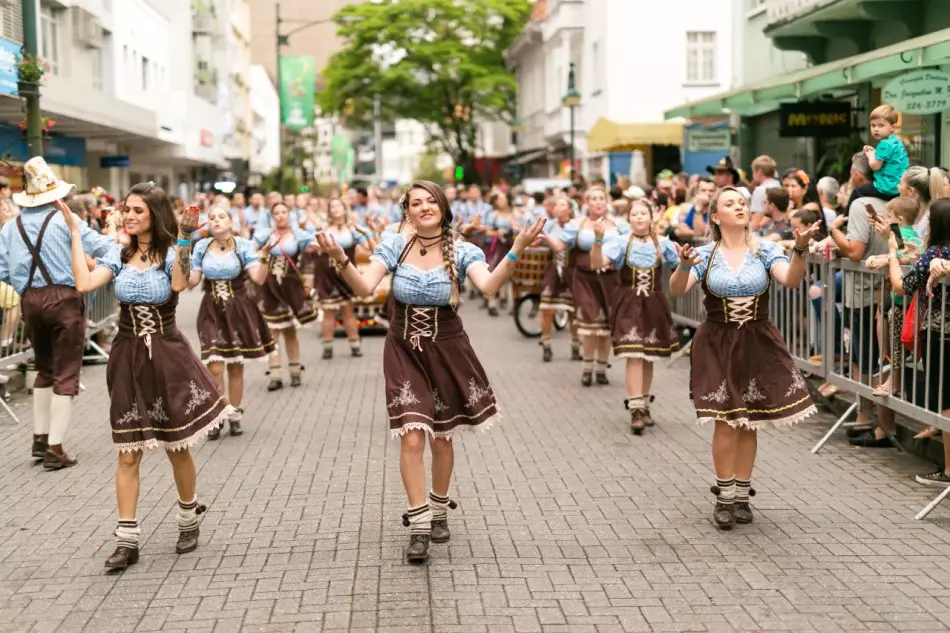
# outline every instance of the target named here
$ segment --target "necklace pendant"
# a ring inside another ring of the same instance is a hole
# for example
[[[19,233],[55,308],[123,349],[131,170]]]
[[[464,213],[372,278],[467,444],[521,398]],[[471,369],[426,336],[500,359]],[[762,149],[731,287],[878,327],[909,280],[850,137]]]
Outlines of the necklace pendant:
[[[148,262],[148,258],[146,254],[145,255],[144,253],[140,255],[140,258],[143,263]]]
[[[425,247],[421,247],[420,250],[420,254],[421,256],[425,256],[427,254],[427,250]]]

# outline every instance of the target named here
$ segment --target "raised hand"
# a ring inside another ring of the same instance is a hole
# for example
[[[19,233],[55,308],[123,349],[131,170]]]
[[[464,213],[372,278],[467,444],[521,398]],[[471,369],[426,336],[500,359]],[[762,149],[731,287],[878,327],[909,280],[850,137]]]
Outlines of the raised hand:
[[[512,249],[519,254],[528,246],[536,240],[541,233],[546,222],[543,217],[537,217],[532,224],[528,226],[516,236]]]
[[[183,213],[179,230],[180,234],[187,238],[193,233],[200,228],[198,221],[199,215],[199,207],[191,204]]]
[[[346,260],[346,255],[344,250],[336,241],[332,234],[326,231],[324,231],[317,234],[316,238],[319,249],[335,261],[339,263]]]
[[[595,236],[598,240],[602,240],[604,236],[607,226],[607,222],[606,217],[601,217],[601,218],[593,222],[593,229]]]
[[[692,245],[688,244],[683,245],[675,244],[680,260],[680,266],[684,269],[690,269],[700,261],[700,256],[698,251]]]
[[[79,230],[80,227],[78,218],[74,215],[67,205],[61,200],[56,200],[53,204],[63,215],[65,223],[71,232]]]
[[[794,233],[795,239],[796,247],[800,249],[804,249],[808,247],[812,238],[817,234],[821,226],[821,220],[815,222],[803,230],[795,229]]]

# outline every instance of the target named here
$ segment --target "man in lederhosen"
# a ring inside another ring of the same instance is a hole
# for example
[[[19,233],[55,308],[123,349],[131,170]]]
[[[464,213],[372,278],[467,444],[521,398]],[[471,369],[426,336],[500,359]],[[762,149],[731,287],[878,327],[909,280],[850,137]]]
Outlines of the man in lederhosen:
[[[62,215],[52,204],[68,195],[74,186],[58,179],[43,158],[33,158],[24,165],[24,192],[13,194],[13,200],[22,209],[17,219],[6,223],[0,231],[0,280],[8,283],[20,294],[24,324],[33,349],[37,375],[33,388],[33,410],[34,430],[32,456],[43,460],[43,467],[53,471],[77,464],[62,447],[71,416],[72,400],[78,393],[85,339],[85,320],[82,297],[76,290],[71,266],[70,233]],[[84,251],[95,256],[103,256],[114,243],[111,239],[95,232],[83,223],[82,238]]]

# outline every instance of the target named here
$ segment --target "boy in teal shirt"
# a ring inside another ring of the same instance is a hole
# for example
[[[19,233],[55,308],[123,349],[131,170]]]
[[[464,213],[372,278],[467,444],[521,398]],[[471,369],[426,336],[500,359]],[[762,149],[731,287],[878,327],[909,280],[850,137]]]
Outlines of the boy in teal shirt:
[[[865,146],[864,150],[874,174],[873,181],[855,188],[848,203],[848,208],[859,197],[872,197],[888,201],[900,195],[897,187],[904,173],[909,168],[909,160],[904,145],[894,132],[900,118],[898,112],[890,105],[880,105],[870,113],[870,129],[872,137],[877,141],[877,147]]]

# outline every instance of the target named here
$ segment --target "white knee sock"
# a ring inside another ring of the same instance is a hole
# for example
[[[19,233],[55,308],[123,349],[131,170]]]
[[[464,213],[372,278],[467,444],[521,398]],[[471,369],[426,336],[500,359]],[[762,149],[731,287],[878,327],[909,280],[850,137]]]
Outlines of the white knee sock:
[[[54,446],[63,444],[71,417],[72,403],[73,397],[53,394],[51,404],[49,444]]]
[[[135,549],[139,547],[141,532],[137,519],[120,519],[118,521],[118,526],[114,534],[117,539],[117,546],[122,547],[126,547]]]
[[[177,521],[180,531],[184,532],[198,528],[199,522],[197,511],[198,505],[197,497],[190,502],[184,502],[179,499],[178,504]]]
[[[33,411],[34,435],[48,435],[50,432],[50,427],[51,405],[53,394],[52,388],[33,388]]]
[[[430,489],[429,496],[429,505],[432,515],[432,520],[442,520],[447,518],[447,511],[450,500],[448,496],[440,496]]]
[[[423,505],[415,508],[410,508],[406,514],[410,529],[411,534],[431,534],[431,523],[433,519],[433,514],[428,503]]]

